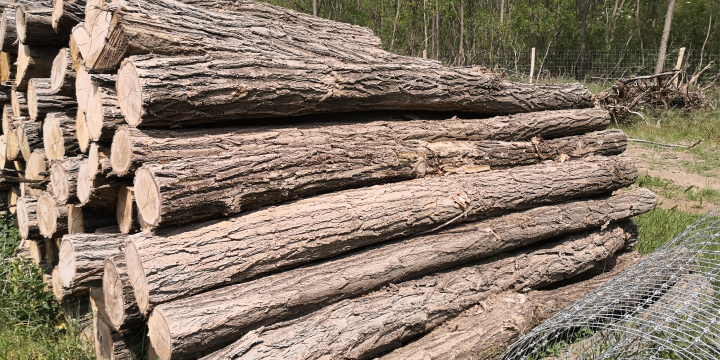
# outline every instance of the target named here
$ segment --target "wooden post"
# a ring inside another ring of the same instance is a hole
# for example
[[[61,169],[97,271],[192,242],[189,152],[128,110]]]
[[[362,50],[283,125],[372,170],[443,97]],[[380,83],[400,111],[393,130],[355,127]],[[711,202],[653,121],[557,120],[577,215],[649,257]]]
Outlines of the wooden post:
[[[686,48],[682,47],[679,51],[678,59],[676,65],[674,69],[676,70],[680,70],[681,68],[684,57],[684,55]],[[673,84],[677,87],[679,81],[679,77],[675,77]]]
[[[423,50],[423,59],[427,59],[427,50]]]
[[[529,83],[533,83],[534,72],[535,62],[535,48],[534,46],[531,50],[531,60],[530,79]]]
[[[313,8],[313,15],[316,16],[317,16],[317,0],[313,0],[312,4]]]

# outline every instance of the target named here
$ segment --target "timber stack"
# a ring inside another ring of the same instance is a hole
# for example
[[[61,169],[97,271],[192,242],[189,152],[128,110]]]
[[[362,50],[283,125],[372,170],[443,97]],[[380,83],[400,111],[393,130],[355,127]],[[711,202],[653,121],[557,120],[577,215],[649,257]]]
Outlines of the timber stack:
[[[628,264],[623,254],[633,247],[637,231],[629,219],[654,208],[653,193],[633,187],[638,170],[624,153],[628,137],[619,130],[608,130],[609,112],[591,108],[591,93],[581,84],[534,85],[506,81],[480,67],[454,68],[432,61],[387,53],[371,30],[252,1],[140,0],[107,3],[102,0],[15,1],[2,2],[0,70],[3,107],[0,147],[3,168],[1,206],[15,216],[32,258],[47,270],[47,280],[60,303],[91,299],[97,359],[288,359],[401,357],[438,358],[433,341],[453,341],[455,353],[475,355],[479,345],[489,359],[520,333],[497,327],[497,312],[478,317],[478,308],[498,299],[555,299],[564,304],[601,284],[594,272],[613,262]],[[448,324],[470,318],[488,325],[486,335],[447,332]],[[502,305],[530,323],[527,307]],[[543,292],[544,287],[562,282],[566,286]]]

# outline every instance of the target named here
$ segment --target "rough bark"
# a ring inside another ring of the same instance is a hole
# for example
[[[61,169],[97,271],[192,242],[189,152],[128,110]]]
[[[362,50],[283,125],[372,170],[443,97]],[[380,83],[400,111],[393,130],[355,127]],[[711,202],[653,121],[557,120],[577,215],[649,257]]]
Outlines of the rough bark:
[[[16,44],[17,38],[17,34],[15,22],[15,6],[8,6],[4,8],[0,22],[0,51],[4,52],[17,54],[18,50],[18,45]]]
[[[43,139],[41,135],[42,122],[36,121],[20,121],[15,127],[20,150],[22,156],[25,161],[29,161],[32,150],[42,147],[43,143]]]
[[[83,159],[81,155],[73,158],[64,158],[53,161],[50,170],[50,180],[52,185],[53,195],[56,201],[60,204],[76,203],[80,200],[77,197],[77,180],[79,167]]]
[[[119,104],[126,121],[132,126],[169,127],[225,121],[241,122],[251,118],[290,116],[321,113],[378,110],[414,110],[457,111],[499,115],[547,110],[590,107],[591,93],[581,84],[539,85],[505,82],[494,75],[464,68],[450,68],[402,63],[389,63],[368,65],[345,64],[332,60],[284,60],[242,55],[226,56],[222,58],[207,56],[183,57],[162,57],[148,55],[131,57],[123,61],[118,74],[117,91]]]
[[[26,95],[25,93],[20,91],[12,90],[11,95],[12,112],[11,117],[18,117],[22,116],[24,117],[29,116],[29,112]],[[3,124],[3,128],[5,131],[5,124]]]
[[[103,289],[106,311],[108,315],[108,323],[116,332],[139,327],[144,324],[146,319],[139,310],[127,272],[124,258],[121,254],[120,256],[106,258],[104,264],[103,285]]]
[[[95,171],[89,167],[88,161],[85,161],[79,165],[78,174],[78,178],[77,195],[80,201],[80,205],[98,208],[102,208],[107,210],[114,211],[117,206],[117,199],[120,188],[129,184],[129,179],[113,177],[95,176]]]
[[[75,298],[85,295],[89,292],[91,288],[101,286],[101,282],[97,281],[88,285],[76,286],[72,288],[67,288],[63,286],[61,281],[59,268],[57,265],[52,272],[52,282],[53,292],[58,302],[66,302]]]
[[[116,221],[112,213],[100,209],[96,209],[88,207],[80,207],[76,205],[70,205],[68,222],[69,234],[93,233],[98,229],[113,225]]]
[[[116,93],[114,89],[114,84],[110,85],[100,85],[96,83],[92,86],[85,119],[87,124],[89,136],[91,141],[110,141],[112,138],[118,126],[125,123],[124,118],[119,107]]]
[[[131,350],[131,335],[124,336],[110,328],[100,313],[96,313],[93,320],[94,332],[94,344],[97,360],[131,360],[136,358]]]
[[[73,97],[53,94],[51,87],[49,78],[39,79],[41,78],[30,79],[27,96],[29,111],[31,119],[38,121],[45,119],[46,114],[50,113],[65,112],[71,112],[76,109],[77,103]]]
[[[78,143],[75,138],[76,128],[75,120],[67,114],[62,112],[58,113],[48,113],[43,123],[43,146],[49,160],[56,160],[80,154]]]
[[[53,23],[52,19],[53,9],[49,3],[50,7],[19,4],[15,10],[15,19],[17,36],[21,44],[39,46],[57,49],[69,43],[69,35],[73,25],[68,28],[66,23],[60,23],[62,31],[58,32],[53,28]]]
[[[344,300],[301,318],[255,330],[236,342],[202,359],[259,359],[278,358],[297,359],[344,358],[349,359],[368,358],[398,346],[404,341],[430,331],[493,294],[508,290],[525,291],[542,287],[591,269],[598,263],[608,259],[624,246],[627,239],[632,236],[634,226],[630,222],[611,226],[605,230],[573,235],[550,244],[487,259],[469,266],[405,282],[360,298]],[[156,346],[159,356],[165,355]],[[152,316],[148,322],[157,321]]]
[[[164,163],[178,159],[227,154],[228,149],[248,149],[263,143],[273,147],[292,146],[296,148],[301,144],[313,145],[335,137],[339,144],[351,139],[362,139],[368,141],[407,141],[416,140],[432,142],[462,140],[474,140],[523,141],[539,136],[545,139],[581,134],[605,129],[610,122],[608,111],[588,109],[584,110],[565,110],[529,113],[483,119],[449,119],[435,114],[397,113],[368,113],[309,117],[306,125],[278,125],[270,127],[232,127],[209,129],[140,130],[132,127],[120,127],[113,138],[111,162],[114,170],[121,176],[134,172],[144,163]]]
[[[132,187],[124,186],[119,189],[117,204],[116,214],[118,226],[120,231],[125,234],[134,233],[140,229],[140,225],[137,219],[138,213],[138,209],[134,199],[134,188]]]
[[[19,91],[27,91],[29,80],[33,78],[49,78],[51,74],[52,64],[57,53],[57,48],[48,48],[40,46],[35,46],[20,44],[18,54],[16,79],[15,80],[15,89]]]
[[[84,19],[86,0],[53,0],[52,25],[57,33],[70,34],[72,33],[72,29]]]
[[[485,171],[492,169],[535,164],[546,160],[563,161],[597,155],[618,155],[625,151],[628,137],[620,130],[611,130],[545,141],[538,138],[523,142],[480,141],[476,142],[448,141],[430,143],[423,141],[398,141],[388,136],[383,138],[356,136],[323,128],[316,131],[307,131],[308,142],[295,138],[281,145],[261,142],[254,146],[228,146],[224,154],[205,156],[200,150],[191,158],[179,158],[169,162],[147,163],[137,171],[135,176],[136,200],[144,221],[152,228],[181,224],[235,214],[250,209],[324,192],[423,177],[430,174],[443,174]],[[216,148],[230,142],[227,138],[220,144],[212,144]],[[169,151],[164,156],[168,157],[173,153]]]
[[[38,199],[37,205],[38,221],[40,232],[46,239],[50,239],[60,237],[68,233],[68,228],[69,206],[62,204],[57,204],[55,200],[49,192],[44,192]]]
[[[40,233],[39,225],[37,215],[37,201],[35,198],[28,196],[17,199],[16,211],[18,227],[20,234],[23,239],[41,239],[42,237]]]
[[[76,73],[73,67],[74,63],[69,48],[61,48],[53,62],[51,73],[51,90],[54,94],[71,97],[76,95],[75,89]],[[62,4],[63,0],[56,0],[56,4],[58,3]]]
[[[635,166],[628,157],[593,157],[586,160],[472,174],[436,177],[328,194],[265,209],[220,221],[155,233],[142,233],[130,236],[126,252],[126,259],[138,302],[143,311],[148,311],[151,305],[190,295],[225,284],[235,283],[258,274],[298,265],[319,259],[332,257],[355,248],[437,228],[454,221],[472,221],[526,208],[609,192],[632,184],[638,175]],[[191,269],[179,264],[194,264]]]
[[[60,259],[59,266],[62,285],[67,288],[85,285],[94,281],[101,281],[103,273],[103,261],[108,256],[113,256],[122,254],[125,240],[128,235],[120,234],[72,234],[64,236],[60,248]]]
[[[447,322],[421,338],[380,358],[382,360],[420,359],[435,360],[443,359],[454,360],[493,360],[498,358],[512,342],[529,331],[536,325],[550,317],[605,283],[610,279],[639,261],[641,257],[637,252],[626,252],[619,255],[614,259],[612,268],[601,274],[592,278],[551,290],[532,291],[528,293],[507,292],[492,296],[481,303],[483,305],[468,310],[458,317]]]
[[[222,288],[157,306],[151,316],[159,316],[163,321],[150,324],[169,329],[169,334],[150,326],[149,333],[168,334],[169,338],[157,338],[156,350],[172,354],[173,359],[192,357],[200,349],[220,348],[239,338],[249,330],[283,320],[344,299],[357,297],[391,283],[403,281],[470,261],[493,255],[554,237],[595,228],[649,211],[655,206],[655,195],[647,189],[638,189],[613,196],[595,200],[578,201],[536,208],[484,221],[463,225],[431,235],[423,235],[386,244],[314,265],[303,267],[247,282]],[[203,324],[197,327],[185,326],[192,323]]]

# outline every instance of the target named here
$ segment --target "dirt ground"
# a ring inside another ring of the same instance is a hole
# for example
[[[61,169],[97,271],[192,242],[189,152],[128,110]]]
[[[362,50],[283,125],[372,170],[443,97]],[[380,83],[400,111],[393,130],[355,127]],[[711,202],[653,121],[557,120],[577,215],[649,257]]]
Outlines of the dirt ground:
[[[631,156],[636,162],[640,175],[648,174],[651,176],[670,181],[675,184],[687,188],[693,187],[698,190],[707,189],[720,191],[720,169],[705,171],[701,174],[689,172],[686,164],[696,164],[703,161],[693,154],[687,152],[670,149],[659,149],[630,143],[625,154]],[[699,213],[706,213],[719,206],[711,201],[690,201],[681,196],[675,196],[668,198],[658,194],[658,203],[663,208],[671,208],[676,206],[681,210]]]

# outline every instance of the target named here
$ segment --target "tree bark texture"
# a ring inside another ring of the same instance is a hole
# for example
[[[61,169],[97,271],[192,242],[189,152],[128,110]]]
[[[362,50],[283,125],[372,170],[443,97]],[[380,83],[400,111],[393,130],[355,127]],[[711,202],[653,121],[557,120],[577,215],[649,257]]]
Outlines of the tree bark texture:
[[[97,360],[130,360],[135,359],[132,349],[131,342],[131,335],[124,335],[112,330],[105,320],[102,314],[98,311],[93,318],[94,334],[94,344]]]
[[[114,225],[116,221],[112,213],[104,210],[87,207],[81,207],[71,204],[69,210],[69,216],[68,220],[69,234],[74,234],[93,233],[99,229]]]
[[[252,118],[292,116],[321,113],[378,110],[405,110],[458,111],[497,115],[572,108],[586,108],[591,106],[591,93],[582,84],[538,85],[506,82],[494,75],[473,69],[445,67],[402,62],[375,64],[353,64],[324,59],[283,60],[272,57],[265,58],[240,54],[221,57],[203,56],[176,57],[134,56],[124,60],[118,73],[117,91],[120,107],[127,122],[133,126],[156,127],[169,127],[225,121],[240,122]]]
[[[551,290],[537,290],[525,294],[509,291],[490,297],[477,306],[466,311],[455,319],[450,320],[430,333],[380,358],[380,360],[422,359],[433,360],[445,359],[452,360],[493,360],[499,358],[508,346],[515,340],[529,331],[536,325],[547,319],[608,281],[640,260],[641,256],[635,251],[618,254],[613,262],[613,267],[606,272],[592,278]]]
[[[29,112],[26,95],[25,93],[20,91],[12,90],[11,95],[12,112],[11,117],[25,117],[29,116]],[[5,129],[5,124],[3,124],[3,129]]]
[[[71,234],[64,236],[60,248],[60,257],[59,266],[62,285],[67,288],[85,285],[91,282],[102,280],[103,270],[103,262],[106,256],[114,256],[122,254],[125,240],[128,235],[120,234]]]
[[[61,32],[57,32],[53,27],[53,23],[52,18],[53,8],[44,6],[20,4],[16,6],[15,17],[17,36],[21,43],[27,45],[39,46],[57,49],[62,47],[69,42],[69,34],[72,27],[63,26]]]
[[[493,294],[508,290],[525,291],[542,287],[579,274],[610,258],[625,245],[627,239],[634,235],[634,224],[628,222],[611,226],[606,229],[573,235],[547,245],[490,258],[456,270],[450,270],[405,282],[360,298],[344,300],[303,317],[256,330],[223,349],[202,359],[325,359],[342,358],[351,359],[368,358],[398,346],[404,341],[430,331]],[[156,346],[159,356],[164,355]],[[150,333],[151,340],[156,334]]]
[[[86,2],[85,0],[53,0],[52,25],[57,33],[68,34],[72,34],[72,29],[84,19]]]
[[[75,137],[76,131],[76,121],[69,114],[62,112],[55,112],[47,114],[43,124],[43,147],[48,158],[51,161],[65,158],[75,156],[81,153],[78,143]]]
[[[37,214],[40,232],[46,239],[58,238],[68,233],[68,228],[69,206],[62,204],[57,204],[55,200],[50,193],[46,192],[38,197],[37,208]]]
[[[105,307],[108,317],[107,321],[111,328],[116,331],[122,331],[139,327],[143,325],[146,321],[145,317],[139,310],[127,272],[123,255],[106,258],[104,263],[103,286],[103,290],[105,302]]]
[[[17,54],[18,50],[18,46],[15,42],[17,41],[17,32],[15,22],[15,6],[8,6],[4,8],[0,22],[0,51]]]
[[[30,80],[28,91],[28,103],[30,116],[32,120],[40,121],[45,119],[46,114],[60,112],[72,112],[76,109],[77,105],[75,98],[68,96],[53,94],[50,84],[50,78],[41,79],[36,78]]]
[[[298,268],[245,283],[230,286],[156,306],[151,316],[159,316],[165,321],[160,325],[170,330],[168,338],[159,340],[155,347],[172,352],[172,359],[191,358],[200,349],[218,348],[229,344],[249,330],[283,320],[344,299],[357,297],[391,283],[396,283],[470,261],[493,255],[554,237],[595,228],[649,211],[655,206],[655,195],[647,189],[637,189],[630,192],[621,192],[617,195],[594,200],[576,201],[518,212],[483,221],[463,225],[434,234],[424,235],[380,245],[322,263]],[[151,327],[149,331],[157,334],[164,333]]]
[[[41,135],[42,122],[37,121],[33,121],[29,120],[19,122],[15,127],[20,150],[22,156],[25,161],[29,161],[32,150],[42,147],[43,143],[43,139]]]
[[[71,158],[66,158],[58,159],[53,161],[50,170],[50,180],[52,185],[53,195],[56,201],[60,204],[76,203],[80,200],[77,197],[77,184],[78,170],[80,165],[83,160],[82,156],[79,156]]]
[[[18,53],[17,70],[15,82],[15,89],[19,91],[27,91],[29,80],[35,78],[49,78],[51,74],[52,64],[57,53],[57,48],[48,48],[40,46],[35,46],[20,44]]]
[[[624,153],[628,138],[621,130],[610,130],[544,141],[537,138],[525,142],[471,141],[450,141],[429,143],[415,140],[400,142],[389,137],[380,140],[373,136],[349,136],[319,129],[306,135],[312,140],[292,139],[292,143],[275,144],[259,143],[252,147],[229,146],[222,155],[179,158],[170,162],[147,163],[136,172],[135,182],[137,191],[136,200],[144,221],[151,227],[175,225],[235,214],[245,210],[324,192],[411,179],[433,174],[446,174],[485,171],[492,169],[534,164],[547,160],[562,161],[600,155],[610,156]]]
[[[536,136],[546,139],[582,134],[605,129],[610,122],[609,112],[603,110],[586,109],[582,110],[564,110],[529,113],[483,119],[449,119],[434,114],[420,113],[371,113],[323,116],[317,116],[307,119],[308,124],[265,127],[230,127],[207,129],[142,130],[125,126],[119,127],[113,139],[111,161],[114,170],[120,177],[133,172],[145,163],[165,163],[179,159],[194,158],[227,154],[230,149],[245,151],[261,146],[297,148],[304,144],[311,145],[333,143],[338,145],[350,140],[386,142],[394,141],[405,142],[416,140],[428,142],[482,140],[513,141],[526,141]]]
[[[54,94],[72,97],[76,95],[75,89],[76,73],[73,67],[73,60],[72,60],[69,48],[61,48],[53,62],[50,79],[51,79],[51,90]],[[56,4],[64,2],[61,0],[56,0]]]
[[[26,246],[28,246],[31,260],[39,267],[43,269],[47,268],[50,264],[47,262],[46,257],[47,257],[45,243],[43,239],[32,240],[28,239],[26,242]]]
[[[92,86],[85,119],[91,141],[110,141],[119,125],[126,124],[118,104],[117,96],[113,86],[101,85],[96,83]]]
[[[34,197],[26,196],[17,200],[16,211],[18,227],[21,237],[26,240],[28,239],[35,240],[42,239],[42,235],[40,233],[39,225],[37,215],[37,201]]]
[[[139,212],[135,201],[134,192],[134,187],[124,186],[119,189],[117,204],[116,215],[119,231],[125,234],[128,234],[136,232],[140,229],[140,225],[137,219]]]
[[[621,157],[597,157],[557,164],[546,164],[516,169],[421,179],[323,195],[290,203],[219,221],[159,232],[155,235],[143,233],[130,236],[126,252],[126,259],[138,302],[143,311],[148,311],[151,305],[194,294],[225,284],[235,283],[259,274],[334,256],[352,249],[441,227],[449,221],[472,221],[526,208],[560,202],[580,197],[610,192],[632,184],[638,175],[631,158]],[[181,264],[194,264],[190,268]]]

